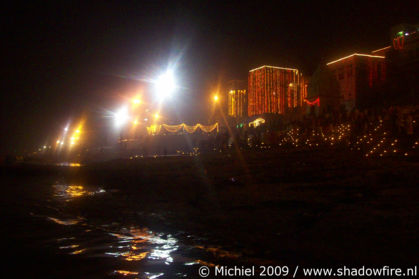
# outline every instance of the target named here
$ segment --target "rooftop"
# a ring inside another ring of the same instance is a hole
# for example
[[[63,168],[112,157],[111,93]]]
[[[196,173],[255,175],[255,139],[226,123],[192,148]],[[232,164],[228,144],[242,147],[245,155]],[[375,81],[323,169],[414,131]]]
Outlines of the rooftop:
[[[356,56],[366,57],[373,58],[377,58],[384,59],[385,57],[386,56],[381,56],[375,55],[363,54],[355,53],[344,57],[327,63],[327,65],[330,65],[337,62],[350,58]]]
[[[289,70],[298,72],[298,69],[290,68],[282,67],[272,66],[266,65],[262,65],[264,66],[261,66],[257,68],[250,70],[249,72],[255,71],[263,68],[271,68],[285,70]]]

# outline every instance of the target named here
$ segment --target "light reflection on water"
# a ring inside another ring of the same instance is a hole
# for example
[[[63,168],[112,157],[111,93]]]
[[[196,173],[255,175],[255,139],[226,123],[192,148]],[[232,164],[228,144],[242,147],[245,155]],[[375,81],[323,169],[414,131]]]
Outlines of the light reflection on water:
[[[56,184],[58,185],[53,185],[55,194],[54,192],[55,197],[56,197],[69,201],[73,200],[73,199],[89,195],[93,195],[107,192],[104,189],[100,188],[97,189],[92,191],[81,185],[76,185]]]
[[[130,275],[137,275],[140,273],[138,272],[123,270],[115,270],[114,273],[116,274],[120,274],[125,276]]]
[[[79,163],[69,162],[61,162],[63,163],[59,163],[55,164],[58,166],[69,167],[79,167],[83,166]]]
[[[83,253],[88,249],[81,249],[79,250],[78,250],[70,252],[71,255],[75,255]]]
[[[178,249],[178,240],[169,235],[163,238],[164,234],[158,234],[146,229],[130,228],[127,234],[111,233],[109,234],[117,238],[120,244],[127,244],[129,245],[119,246],[125,248],[125,251],[117,252],[110,252],[106,254],[122,258],[127,261],[139,261],[146,259],[163,261],[167,266],[174,261],[170,254]]]
[[[91,196],[98,198],[97,194],[107,193],[104,189],[97,187],[89,187],[78,185],[54,184],[53,189],[53,195],[58,203],[67,205],[54,213],[61,212],[67,217],[47,217],[47,219],[61,226],[65,226],[64,235],[57,236],[55,240],[56,246],[62,253],[82,257],[115,258],[115,264],[107,274],[114,276],[128,278],[146,278],[150,279],[162,277],[166,278],[181,277],[190,277],[186,274],[196,274],[197,265],[215,266],[219,259],[229,258],[233,260],[238,258],[242,255],[224,250],[220,247],[215,247],[200,245],[186,245],[180,239],[169,234],[155,232],[140,226],[123,227],[122,224],[108,220],[108,224],[98,224],[96,220],[84,217],[75,217],[70,214],[65,214],[66,210],[72,207],[72,202],[82,197]],[[203,244],[201,240],[197,243]]]
[[[145,272],[145,276],[146,275],[148,279],[154,279],[159,277],[165,274],[163,273],[153,273]]]
[[[76,225],[77,224],[83,220],[82,218],[73,219],[69,219],[65,220],[52,217],[46,217],[50,220],[58,224],[68,226],[72,225]]]

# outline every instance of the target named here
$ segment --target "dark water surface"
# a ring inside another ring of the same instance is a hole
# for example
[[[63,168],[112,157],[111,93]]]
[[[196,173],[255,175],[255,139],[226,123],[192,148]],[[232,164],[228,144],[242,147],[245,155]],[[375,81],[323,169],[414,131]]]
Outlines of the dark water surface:
[[[375,266],[410,267],[418,262],[419,207],[417,182],[419,178],[417,159],[362,160],[342,152],[246,153],[243,158],[226,155],[115,161],[84,166],[73,165],[53,166],[19,166],[0,169],[0,206],[2,254],[6,256],[6,272],[13,274],[7,278],[197,278],[200,265],[240,266],[277,265],[319,267],[342,266]]]
[[[172,233],[164,230],[154,231],[148,228],[146,224],[133,220],[154,219],[160,222],[159,215],[142,211],[115,212],[105,207],[122,201],[117,189],[106,189],[100,185],[75,185],[66,183],[53,176],[32,176],[22,177],[11,175],[3,178],[2,199],[2,233],[7,240],[4,253],[10,260],[9,270],[16,277],[69,278],[166,278],[196,277],[199,264],[213,265],[217,261],[218,255],[222,255],[223,261],[234,261],[238,256],[218,247],[207,246],[206,239],[191,235],[183,231]],[[104,208],[98,208],[92,204],[97,203]],[[136,214],[139,218],[130,218]]]

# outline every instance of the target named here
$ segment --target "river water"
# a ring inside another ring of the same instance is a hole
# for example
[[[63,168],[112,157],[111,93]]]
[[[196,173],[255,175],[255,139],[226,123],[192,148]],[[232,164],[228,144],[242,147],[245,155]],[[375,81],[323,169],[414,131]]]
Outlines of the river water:
[[[110,212],[106,208],[98,209],[90,204],[102,199],[107,200],[100,205],[111,204],[118,191],[97,185],[74,185],[57,180],[50,184],[51,177],[43,178],[35,175],[23,178],[13,177],[6,179],[6,184],[3,188],[2,203],[3,237],[7,239],[4,253],[9,254],[16,277],[32,276],[50,278],[196,278],[198,266],[203,264],[211,266],[224,261],[235,261],[239,255],[208,244],[206,239],[183,231],[175,232],[165,231],[164,225],[160,231],[151,230],[144,224],[131,220],[124,223],[124,218],[113,218],[120,213]],[[137,211],[138,216],[145,213]],[[94,208],[95,213],[90,212]]]

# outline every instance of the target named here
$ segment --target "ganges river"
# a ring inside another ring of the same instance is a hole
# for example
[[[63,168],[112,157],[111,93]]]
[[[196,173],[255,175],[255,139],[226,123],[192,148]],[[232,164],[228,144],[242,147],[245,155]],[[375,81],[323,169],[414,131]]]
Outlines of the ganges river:
[[[417,160],[399,158],[360,160],[357,155],[338,149],[331,152],[248,152],[239,156],[228,154],[213,154],[198,156],[126,159],[88,164],[71,163],[48,165],[24,164],[0,168],[1,240],[1,252],[6,259],[7,273],[12,273],[14,278],[199,278],[198,271],[202,265],[213,269],[217,266],[285,266],[291,270],[296,267],[366,266],[373,267],[388,265],[410,267],[418,263],[418,186],[419,174]]]
[[[2,233],[8,240],[3,248],[2,254],[12,260],[13,264],[10,270],[17,278],[31,276],[46,278],[188,278],[196,277],[198,267],[202,264],[213,266],[219,262],[233,262],[240,256],[217,246],[211,246],[205,237],[194,235],[184,231],[173,232],[165,228],[171,224],[166,224],[162,216],[146,209],[138,210],[141,206],[134,208],[124,207],[123,212],[114,212],[112,204],[124,203],[124,195],[117,189],[100,185],[88,185],[70,184],[62,180],[55,172],[38,175],[37,170],[20,176],[20,172],[9,176],[2,189]],[[70,168],[78,165],[65,165],[60,167]]]

